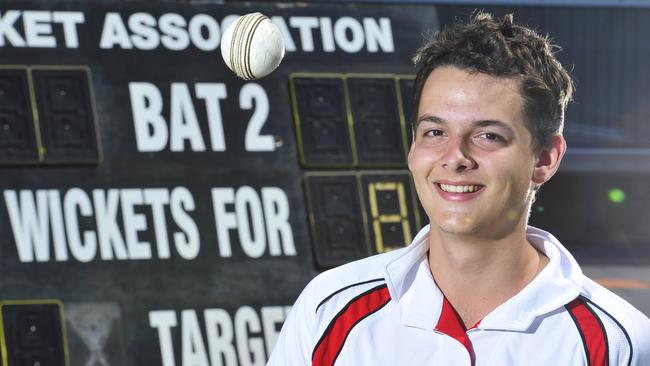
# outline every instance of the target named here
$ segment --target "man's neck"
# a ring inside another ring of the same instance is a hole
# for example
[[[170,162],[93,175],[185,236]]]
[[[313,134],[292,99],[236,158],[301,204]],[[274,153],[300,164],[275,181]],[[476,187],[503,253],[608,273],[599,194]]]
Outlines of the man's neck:
[[[544,267],[548,262],[548,258],[538,251],[526,240],[524,225],[520,229],[500,239],[489,239],[478,237],[453,235],[436,230],[430,231],[429,254],[429,263],[432,274],[438,286],[459,314],[466,326],[471,327],[493,310],[523,289]]]

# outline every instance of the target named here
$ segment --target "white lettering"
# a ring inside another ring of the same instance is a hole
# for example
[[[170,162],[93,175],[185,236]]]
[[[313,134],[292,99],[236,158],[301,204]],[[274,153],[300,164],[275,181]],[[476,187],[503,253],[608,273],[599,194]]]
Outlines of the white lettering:
[[[190,38],[185,28],[187,24],[186,20],[178,14],[172,13],[162,14],[159,20],[159,25],[160,29],[163,34],[160,39],[163,46],[171,50],[178,51],[186,49],[190,43]]]
[[[226,146],[223,127],[223,122],[220,104],[220,100],[226,99],[227,95],[225,84],[220,83],[197,83],[195,87],[197,98],[204,99],[206,104],[208,122],[212,151],[226,151]]]
[[[70,48],[79,48],[77,29],[77,25],[83,23],[85,19],[83,12],[54,11],[54,12],[39,10],[30,10],[24,11],[10,10],[5,12],[0,18],[0,47],[5,46],[5,37],[9,44],[16,47],[52,48],[57,47],[57,40],[53,31],[53,24],[61,24],[62,28],[65,47]],[[16,22],[22,17],[23,24],[22,29],[24,33],[24,39],[20,34],[16,26]]]
[[[54,246],[55,257],[57,261],[67,261],[68,257],[67,244],[64,230],[65,226],[63,220],[62,206],[59,191],[55,190],[48,190],[48,203],[50,215],[50,219]]]
[[[364,18],[363,21],[367,45],[367,50],[370,52],[378,52],[380,48],[384,52],[394,52],[394,46],[390,18],[380,18],[378,24],[376,19],[372,18]]]
[[[167,226],[165,216],[165,205],[169,204],[170,196],[167,189],[146,189],[144,192],[144,202],[151,206],[156,243],[157,254],[159,258],[170,258],[169,240],[168,239]]]
[[[226,15],[220,24],[211,14],[195,14],[189,21],[183,15],[175,13],[166,13],[159,16],[144,12],[136,12],[123,19],[118,12],[107,12],[104,17],[99,43],[100,49],[124,49],[153,50],[162,47],[175,51],[185,50],[191,45],[200,50],[208,52],[213,51],[219,47],[222,32],[239,16],[234,14]],[[395,52],[390,17],[374,18],[368,17],[358,20],[347,16],[336,19],[303,15],[284,18],[280,16],[274,16],[270,19],[280,30],[284,39],[286,52],[294,52],[298,50],[309,53],[316,51],[319,35],[322,52],[333,53],[337,46],[344,51],[352,53],[361,51],[365,43],[368,52]],[[8,10],[0,13],[0,46],[54,48],[61,42],[67,48],[79,48],[79,25],[85,23],[85,13],[76,11]],[[53,27],[59,23],[61,27],[63,39],[58,40]],[[297,30],[299,43],[294,40],[290,29]]]
[[[286,317],[291,307],[287,306],[266,306],[261,308],[259,313],[250,306],[245,305],[238,308],[232,318],[226,310],[216,308],[203,310],[205,333],[202,332],[202,325],[197,315],[197,311],[192,309],[181,310],[181,333],[180,337],[182,357],[181,364],[185,366],[198,366],[263,365],[266,361],[265,349],[269,355],[277,340],[280,326]],[[170,310],[157,310],[149,312],[149,322],[151,327],[157,329],[161,352],[162,366],[174,366],[173,332],[178,331],[176,311]],[[207,335],[208,353],[205,347],[203,335]]]
[[[77,25],[85,22],[85,17],[83,13],[79,12],[59,12],[55,11],[52,18],[53,22],[62,24],[64,37],[64,41],[67,48],[78,48],[79,46],[78,36],[77,29]]]
[[[23,16],[24,32],[27,43],[30,47],[52,48],[56,47],[56,40],[52,33],[52,26],[51,28],[52,17],[51,13],[47,11],[24,11]]]
[[[141,152],[150,152],[161,151],[167,145],[169,131],[166,123],[162,115],[163,102],[161,93],[155,85],[147,82],[130,82],[129,89],[135,132],[137,149]]]
[[[314,46],[312,30],[318,27],[318,19],[315,17],[299,16],[295,16],[290,18],[290,25],[295,28],[299,28],[302,50],[306,52],[314,52]]]
[[[171,137],[170,146],[171,151],[184,151],[184,140],[188,140],[193,151],[205,151],[205,146],[198,123],[198,119],[194,110],[190,93],[186,83],[171,83],[171,114],[170,118],[171,122],[170,133]]]
[[[335,46],[333,34],[332,23],[331,19],[326,17],[320,17],[320,24],[323,50],[326,52],[335,52]]]
[[[126,49],[131,49],[133,46],[130,40],[128,32],[124,24],[122,19],[118,13],[108,12],[105,17],[103,28],[100,40],[100,49],[110,49],[117,45],[121,48]]]
[[[138,237],[138,232],[146,230],[147,228],[145,215],[141,213],[136,213],[134,206],[143,204],[144,200],[142,190],[138,189],[123,189],[121,192],[122,217],[124,222],[124,231],[130,259],[150,259],[152,255],[150,243],[144,241],[140,241]]]
[[[364,42],[364,31],[362,26],[356,19],[346,16],[337,20],[334,25],[334,37],[338,46],[346,52],[351,53],[359,52],[363,48]],[[349,30],[351,37],[349,40],[347,34]]]
[[[176,187],[171,194],[171,201],[170,206],[172,216],[176,223],[183,232],[178,232],[174,233],[174,243],[179,255],[183,258],[188,260],[196,258],[199,253],[200,247],[200,239],[198,227],[193,220],[186,212],[195,210],[195,203],[190,191],[183,187]]]
[[[198,319],[194,310],[183,310],[181,314],[182,318],[182,365],[195,366],[210,366],[207,354],[205,348]]]
[[[250,306],[242,306],[237,311],[234,318],[236,340],[238,347],[238,354],[241,366],[263,366],[265,362],[264,347],[263,340],[258,337],[251,336],[251,333],[259,333],[261,330],[260,320],[255,311]]]
[[[168,189],[112,189],[108,190],[96,189],[92,191],[92,203],[87,193],[79,188],[72,188],[66,192],[62,205],[59,190],[39,190],[34,193],[28,190],[21,191],[19,196],[16,191],[6,190],[4,194],[20,261],[29,262],[36,260],[42,262],[50,260],[50,231],[52,236],[55,257],[57,261],[68,261],[68,248],[75,259],[81,262],[88,262],[96,257],[98,245],[102,260],[151,259],[151,245],[147,242],[141,242],[138,237],[142,231],[148,230],[144,213],[135,213],[135,206],[150,205],[159,259],[169,258],[170,254],[165,209],[166,204],[170,206],[171,215],[180,231],[173,233],[175,247],[182,258],[190,260],[197,257],[200,247],[200,237],[198,228],[188,212],[195,210],[195,203],[190,191],[183,187],[175,187],[170,194]],[[118,221],[118,213],[120,203],[126,241],[122,235]],[[93,221],[98,230],[79,230],[89,225]],[[85,220],[94,216],[93,220]]]
[[[117,217],[119,201],[119,191],[116,189],[109,189],[108,194],[102,189],[95,189],[93,192],[93,200],[95,208],[95,219],[97,227],[97,232],[99,240],[100,255],[103,260],[112,260],[114,257],[121,260],[128,259],[128,256],[124,240],[117,222]]]
[[[129,88],[134,126],[138,151],[143,152],[151,152],[162,151],[169,144],[170,151],[175,152],[185,151],[187,142],[189,142],[189,149],[193,151],[205,151],[206,147],[189,87],[186,83],[172,83],[170,95],[170,123],[169,128],[165,119],[162,115],[163,107],[163,98],[159,88],[148,82],[130,82]],[[212,151],[226,151],[226,146],[220,102],[226,99],[227,95],[225,83],[196,83],[195,88],[196,98],[204,100],[210,141]],[[252,149],[267,148],[264,136],[259,136],[259,130],[265,122],[268,115],[268,99],[263,89],[258,86],[259,90],[255,88],[249,87],[243,90],[242,103],[248,108],[252,108],[254,101],[256,108],[250,124],[249,143],[258,144]],[[269,135],[271,144],[274,139]]]
[[[289,206],[288,199],[285,193],[282,189],[275,187],[265,187],[261,189],[262,200],[266,222],[266,230],[268,235],[269,247],[269,251],[272,256],[279,256],[284,252],[285,255],[296,256],[296,249],[294,243],[292,231],[289,221]]]
[[[256,107],[250,119],[246,130],[245,139],[245,145],[246,151],[275,151],[275,145],[273,135],[260,135],[262,129],[268,118],[269,112],[269,103],[267,95],[263,88],[259,84],[253,83],[248,83],[242,87],[239,98],[241,109],[248,110]]]
[[[235,198],[235,209],[236,213],[239,238],[243,250],[250,258],[258,258],[262,256],[266,248],[266,238],[264,228],[264,221],[260,199],[254,189],[248,186],[242,186],[237,191]],[[252,222],[252,228],[249,222],[249,217]]]
[[[65,193],[64,200],[64,212],[66,227],[66,232],[71,253],[79,262],[89,262],[95,257],[97,250],[97,240],[94,232],[90,230],[83,231],[83,241],[80,235],[78,216],[82,216],[89,217],[93,215],[93,210],[91,202],[87,194],[79,188],[72,188]]]
[[[194,45],[198,48],[204,51],[211,51],[215,49],[219,46],[221,35],[219,25],[212,17],[204,14],[197,14],[190,20],[189,29],[190,36]],[[204,38],[203,33],[203,29],[205,29],[208,36]]]
[[[47,191],[39,189],[36,193],[36,203],[33,194],[31,190],[24,190],[20,191],[20,204],[15,190],[4,190],[4,196],[15,241],[19,258],[21,262],[33,262],[35,257],[38,262],[48,261],[50,256],[49,245],[49,221],[48,212]]]
[[[162,366],[175,366],[174,352],[172,339],[171,328],[177,326],[177,322],[176,313],[172,310],[149,311],[149,322],[151,327],[157,329],[161,352]]]
[[[284,309],[280,306],[268,306],[261,308],[261,315],[264,333],[263,332],[264,336],[267,354],[270,355],[271,352],[277,341],[278,336],[279,332],[277,325],[281,325],[285,318]]]
[[[131,15],[128,20],[129,29],[134,33],[131,37],[132,44],[138,49],[147,50],[151,50],[156,48],[159,46],[160,40],[158,32],[156,29],[156,20],[151,14],[140,12]]]
[[[232,248],[229,231],[237,227],[236,215],[231,212],[226,212],[226,204],[230,204],[234,203],[234,188],[213,188],[211,192],[213,204],[214,215],[219,251],[221,257],[232,257]]]
[[[225,366],[237,364],[237,358],[235,349],[233,345],[234,332],[232,322],[228,313],[222,309],[206,309],[204,312],[205,324],[207,335],[211,366]]]
[[[14,26],[16,22],[21,16],[21,12],[14,10],[7,10],[0,18],[0,46],[5,46],[5,37],[13,47],[25,47],[25,41],[20,35],[17,31]]]
[[[269,252],[272,256],[288,255],[292,256],[296,254],[292,230],[289,220],[289,204],[285,193],[278,187],[262,187],[261,192],[262,199],[252,187],[242,186],[235,191],[233,188],[212,188],[212,198],[219,250],[222,257],[232,257],[232,248],[230,234],[230,230],[237,229],[239,239],[243,252],[251,258],[259,258],[266,252],[268,234]],[[226,205],[234,205],[234,212],[226,210]]]

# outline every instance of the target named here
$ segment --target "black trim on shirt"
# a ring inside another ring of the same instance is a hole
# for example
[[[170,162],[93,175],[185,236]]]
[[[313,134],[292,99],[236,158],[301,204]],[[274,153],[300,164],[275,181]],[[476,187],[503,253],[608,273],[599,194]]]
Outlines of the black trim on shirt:
[[[386,284],[381,284],[370,289],[356,296],[349,301],[331,320],[327,327],[314,347],[312,354],[312,361],[314,356],[315,352],[320,344],[326,337],[336,322],[338,318],[342,316],[354,301],[358,300],[358,299],[368,295],[370,293],[377,291],[382,288],[386,287]],[[378,280],[366,281],[369,282],[373,282]],[[342,289],[338,291],[342,291]]]
[[[629,335],[627,331],[618,320],[614,317],[612,315],[590,299],[583,297],[584,300],[588,303],[594,306],[607,315],[610,319],[614,321],[624,334],[628,343],[630,350],[629,360],[627,364],[628,366],[632,366],[633,352],[633,346],[631,341],[631,337]]]
[[[390,297],[384,304],[380,306],[376,309],[371,312],[368,313],[356,322],[350,327],[350,330],[346,335],[341,346],[335,356],[333,360],[333,364],[335,363],[338,358],[349,335],[353,328],[362,321],[364,320],[371,315],[377,312],[387,305],[390,301]]]
[[[386,281],[385,280],[384,278],[376,278],[378,279],[374,279],[361,282],[352,284],[337,290],[332,293],[325,298],[320,302],[316,308],[315,313],[317,313],[319,308],[326,302],[334,296],[339,293],[347,289],[357,286],[374,282],[382,281]]]
[[[592,366],[591,363],[590,353],[587,344],[584,333],[583,332],[578,321],[569,307],[569,304],[568,304],[564,306],[566,310],[572,319],[578,331],[581,338],[582,343],[584,350],[587,366]]]

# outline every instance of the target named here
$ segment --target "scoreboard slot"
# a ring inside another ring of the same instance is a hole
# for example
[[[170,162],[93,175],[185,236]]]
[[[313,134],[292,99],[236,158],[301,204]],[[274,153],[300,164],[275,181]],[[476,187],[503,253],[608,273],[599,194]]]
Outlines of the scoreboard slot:
[[[290,76],[290,91],[300,160],[302,167],[319,169],[324,168],[368,167],[377,168],[398,168],[405,167],[411,133],[410,123],[413,111],[411,100],[413,89],[413,77],[406,75],[397,76],[390,74],[341,74],[295,73]]]
[[[356,171],[310,172],[305,174],[305,189],[312,236],[313,249],[316,265],[321,268],[329,268],[374,254],[380,253],[403,247],[409,244],[420,225],[420,211],[416,201],[409,172],[401,171]]]
[[[0,163],[18,164],[35,163],[39,161],[38,144],[29,90],[27,68],[0,68]]]
[[[400,182],[373,182],[368,184],[368,189],[369,207],[371,216],[376,251],[380,253],[402,246],[410,240],[412,231],[409,222],[404,183]]]
[[[91,90],[88,72],[84,69],[33,69],[32,74],[38,114],[38,118],[42,140],[44,162],[63,162],[98,162],[100,158],[95,116],[92,105]]]
[[[365,206],[367,211],[368,225],[370,229],[370,241],[373,245],[373,253],[380,253],[403,247],[410,243],[419,225],[419,214],[415,200],[414,192],[408,171],[387,174],[383,172],[379,173],[361,173],[360,178],[361,184],[364,189],[364,199],[368,200]]]
[[[365,257],[370,253],[360,200],[357,177],[349,173],[334,173],[330,175],[305,175],[305,188],[312,232],[314,254],[316,265],[322,268],[327,268]]]
[[[417,203],[408,170],[356,170],[369,167],[388,168],[405,167],[408,151],[406,122],[412,118],[412,104],[408,101],[412,94],[413,76],[386,74],[343,74],[295,73],[290,76],[290,90],[301,165],[309,169],[304,176],[305,191],[311,231],[315,265],[320,268],[329,268],[371,255],[406,246],[420,226],[421,209]],[[351,170],[327,171],[332,168],[348,168]]]
[[[101,151],[98,136],[98,130],[90,80],[88,69],[83,67],[45,67],[39,66],[22,68],[0,67],[0,164],[77,163],[98,163],[101,159]]]
[[[403,247],[409,243],[420,226],[421,209],[417,203],[409,174],[406,170],[381,171],[375,170],[357,170],[325,171],[329,168],[386,168],[405,167],[408,149],[406,124],[412,117],[413,76],[382,74],[337,74],[295,73],[290,76],[289,83],[301,165],[311,170],[306,172],[304,181],[315,263],[318,268],[329,268],[374,254],[380,253]]]
[[[367,166],[377,165],[388,166],[403,166],[406,159],[404,147],[403,128],[401,121],[398,105],[395,79],[390,76],[355,76],[347,78],[347,85],[349,89],[350,111],[352,116],[356,140],[356,145],[360,165]]]
[[[57,300],[13,300],[0,302],[0,347],[2,351],[2,366],[20,365],[69,366],[67,346],[63,321],[63,304]]]
[[[318,75],[320,76],[293,75],[290,79],[291,98],[296,128],[301,163],[305,166],[354,166],[356,159],[352,147],[352,141],[348,115],[346,111],[345,100],[345,91],[342,78],[337,76]]]

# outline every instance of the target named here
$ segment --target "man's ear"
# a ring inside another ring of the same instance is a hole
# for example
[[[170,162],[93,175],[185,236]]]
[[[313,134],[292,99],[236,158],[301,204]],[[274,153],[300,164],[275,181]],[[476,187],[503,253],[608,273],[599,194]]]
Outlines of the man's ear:
[[[566,142],[561,134],[557,133],[552,138],[552,142],[550,146],[542,149],[537,153],[536,160],[536,164],[533,171],[532,180],[535,184],[541,185],[550,179],[558,169],[563,156],[567,147]]]

